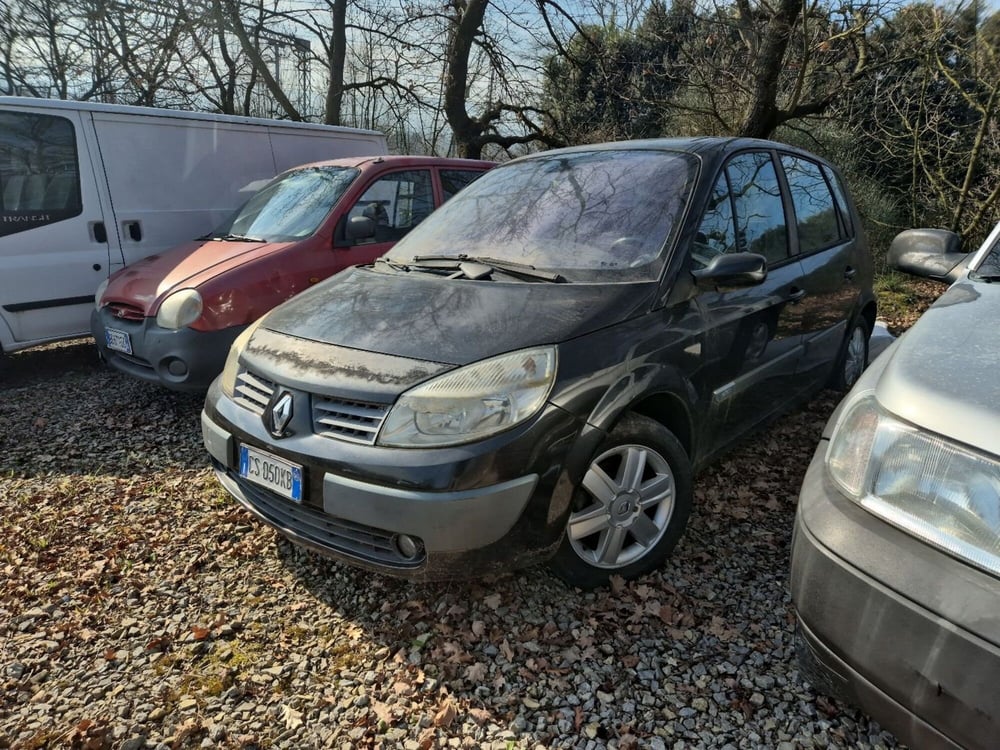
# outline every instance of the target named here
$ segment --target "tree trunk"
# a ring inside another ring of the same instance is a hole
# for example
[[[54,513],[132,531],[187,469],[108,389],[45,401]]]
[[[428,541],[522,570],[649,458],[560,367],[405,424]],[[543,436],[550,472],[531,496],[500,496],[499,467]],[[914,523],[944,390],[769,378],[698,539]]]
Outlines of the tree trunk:
[[[480,159],[483,146],[481,138],[484,129],[481,123],[469,116],[466,107],[466,98],[468,83],[469,59],[474,38],[479,31],[484,19],[489,0],[452,0],[452,7],[456,14],[450,34],[447,50],[444,103],[445,115],[453,131],[456,148],[461,157]]]
[[[325,104],[325,123],[332,125],[342,125],[342,108],[344,92],[344,83],[346,52],[346,20],[347,0],[334,0],[332,8],[332,36],[328,55],[329,61],[330,78],[327,90]]]
[[[777,99],[779,79],[784,59],[795,22],[802,9],[802,0],[781,0],[776,10],[769,20],[762,39],[754,70],[751,98],[744,118],[737,131],[738,135],[746,137],[769,138],[780,123]]]

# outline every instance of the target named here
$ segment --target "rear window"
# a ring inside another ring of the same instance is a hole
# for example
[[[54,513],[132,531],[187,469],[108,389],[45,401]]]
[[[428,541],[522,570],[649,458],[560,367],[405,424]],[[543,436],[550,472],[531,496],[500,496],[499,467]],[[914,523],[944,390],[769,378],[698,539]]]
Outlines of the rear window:
[[[817,251],[839,243],[842,238],[834,198],[818,164],[808,160],[789,155],[781,155],[781,161],[789,187],[795,213],[799,242],[799,252],[805,254]]]

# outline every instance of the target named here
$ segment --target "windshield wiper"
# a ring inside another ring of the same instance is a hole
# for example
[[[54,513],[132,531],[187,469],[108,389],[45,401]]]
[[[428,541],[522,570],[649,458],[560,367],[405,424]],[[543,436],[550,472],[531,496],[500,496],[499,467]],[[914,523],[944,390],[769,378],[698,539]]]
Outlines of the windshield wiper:
[[[381,264],[386,265],[394,271],[409,271],[411,267],[406,264],[381,256],[373,260],[375,265]]]
[[[251,242],[261,243],[267,241],[263,239],[244,235],[230,233],[225,235],[214,235],[210,234],[197,238],[199,240],[226,241]]]
[[[457,255],[429,255],[415,256],[412,260],[412,267],[442,268],[459,270],[470,279],[484,278],[489,275],[488,271],[496,270],[520,278],[557,283],[565,283],[566,279],[561,274],[542,271],[538,270],[532,265],[503,260],[485,256],[472,256],[465,254]],[[444,263],[444,266],[435,266],[436,263]]]

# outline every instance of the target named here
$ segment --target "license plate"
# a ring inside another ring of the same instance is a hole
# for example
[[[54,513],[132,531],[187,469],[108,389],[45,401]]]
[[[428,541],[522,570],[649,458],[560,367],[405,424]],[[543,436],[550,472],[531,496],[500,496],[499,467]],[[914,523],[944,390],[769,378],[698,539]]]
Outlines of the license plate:
[[[240,445],[239,476],[296,502],[302,502],[302,467],[279,458],[269,453],[244,445]]]
[[[133,354],[130,337],[127,332],[115,329],[105,329],[105,335],[107,347],[112,350],[119,351],[131,355]]]

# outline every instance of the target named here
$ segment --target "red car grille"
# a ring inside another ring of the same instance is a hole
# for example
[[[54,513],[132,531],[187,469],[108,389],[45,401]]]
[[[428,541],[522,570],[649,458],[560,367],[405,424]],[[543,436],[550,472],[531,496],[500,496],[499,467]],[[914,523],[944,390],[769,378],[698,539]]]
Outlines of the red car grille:
[[[107,306],[111,314],[116,318],[124,320],[137,321],[141,321],[146,317],[143,309],[136,306],[125,303],[117,302],[110,302]]]

